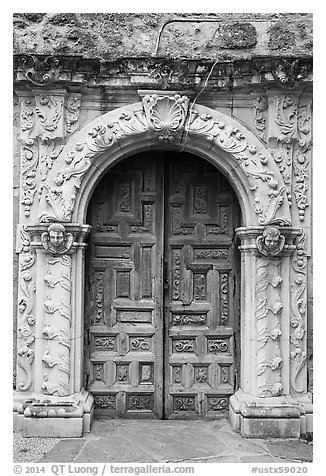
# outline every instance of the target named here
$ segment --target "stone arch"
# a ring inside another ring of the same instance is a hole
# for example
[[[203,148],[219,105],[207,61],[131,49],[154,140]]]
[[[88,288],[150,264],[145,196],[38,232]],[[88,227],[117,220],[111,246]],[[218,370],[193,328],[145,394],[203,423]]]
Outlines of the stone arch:
[[[273,223],[285,225],[290,225],[290,212],[287,190],[280,172],[271,155],[261,141],[236,120],[220,112],[201,105],[189,106],[189,99],[185,96],[167,94],[158,95],[147,95],[140,102],[113,110],[93,120],[78,133],[73,136],[56,160],[44,184],[40,205],[38,220],[42,223],[53,221],[84,223],[88,201],[100,177],[115,163],[122,158],[144,150],[157,149],[183,150],[194,153],[210,161],[227,177],[234,187],[242,210],[244,226],[259,226]]]

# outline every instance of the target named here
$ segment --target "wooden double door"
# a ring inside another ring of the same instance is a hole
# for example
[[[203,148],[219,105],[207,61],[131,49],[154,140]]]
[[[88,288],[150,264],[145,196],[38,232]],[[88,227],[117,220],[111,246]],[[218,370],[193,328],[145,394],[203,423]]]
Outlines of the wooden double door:
[[[238,203],[230,185],[223,175],[207,161],[188,153],[160,152],[147,152],[122,161],[105,175],[94,192],[88,210],[88,223],[92,225],[86,260],[87,265],[85,301],[85,385],[95,396],[95,415],[102,417],[123,417],[196,418],[203,415],[215,417],[228,409],[228,398],[234,391],[239,358],[239,325],[238,321],[239,263],[234,241],[234,228],[239,225],[240,214]]]

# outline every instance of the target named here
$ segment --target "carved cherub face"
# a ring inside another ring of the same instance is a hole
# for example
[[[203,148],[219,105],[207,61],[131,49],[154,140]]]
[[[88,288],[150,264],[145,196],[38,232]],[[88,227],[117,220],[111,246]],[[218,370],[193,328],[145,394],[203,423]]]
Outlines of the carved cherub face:
[[[278,229],[276,228],[266,228],[268,229],[264,230],[263,236],[263,240],[265,245],[267,249],[272,250],[276,248],[278,246],[280,237],[280,233]]]
[[[59,248],[63,244],[65,239],[64,232],[61,227],[60,225],[54,225],[50,227],[48,231],[49,235],[49,240],[52,246],[56,247],[54,248]]]

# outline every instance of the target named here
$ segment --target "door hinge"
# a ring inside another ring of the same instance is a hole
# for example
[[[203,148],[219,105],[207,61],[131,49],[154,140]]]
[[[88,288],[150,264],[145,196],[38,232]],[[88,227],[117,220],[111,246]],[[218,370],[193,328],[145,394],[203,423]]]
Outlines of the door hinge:
[[[166,291],[169,287],[168,274],[168,264],[169,263],[165,262],[163,264],[163,286]]]

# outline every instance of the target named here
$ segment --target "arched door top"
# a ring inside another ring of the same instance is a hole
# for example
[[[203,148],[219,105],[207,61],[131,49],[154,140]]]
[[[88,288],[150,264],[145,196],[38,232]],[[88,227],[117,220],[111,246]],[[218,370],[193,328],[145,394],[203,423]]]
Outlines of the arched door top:
[[[93,120],[78,133],[73,136],[56,160],[45,182],[40,204],[39,221],[84,222],[89,197],[100,177],[116,162],[122,158],[144,150],[155,149],[183,150],[194,153],[208,160],[226,175],[235,188],[242,210],[244,226],[264,225],[274,223],[290,225],[290,212],[285,183],[271,155],[258,138],[234,119],[220,112],[201,105],[189,106],[189,97],[163,93],[144,96],[141,102],[115,109]]]

